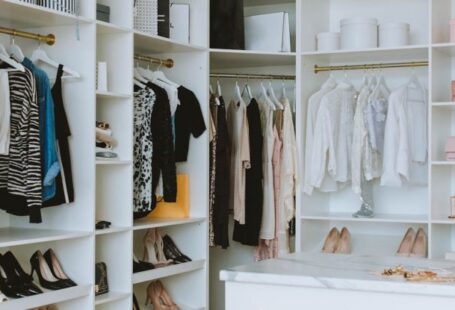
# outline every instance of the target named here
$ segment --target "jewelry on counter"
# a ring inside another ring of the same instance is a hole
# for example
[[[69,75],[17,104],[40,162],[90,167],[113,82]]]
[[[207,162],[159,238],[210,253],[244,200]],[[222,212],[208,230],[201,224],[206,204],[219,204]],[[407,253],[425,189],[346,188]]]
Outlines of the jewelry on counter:
[[[392,268],[387,268],[379,275],[386,277],[393,277],[402,278],[407,281],[416,282],[441,282],[439,283],[455,282],[455,275],[451,274],[444,275],[440,275],[436,272],[431,270],[420,270],[420,269],[413,271],[406,270],[405,266],[399,265]]]

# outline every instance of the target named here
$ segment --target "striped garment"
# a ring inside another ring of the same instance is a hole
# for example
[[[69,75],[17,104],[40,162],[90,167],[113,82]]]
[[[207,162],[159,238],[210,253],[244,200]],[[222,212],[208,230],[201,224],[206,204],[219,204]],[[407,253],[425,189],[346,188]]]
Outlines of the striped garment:
[[[11,112],[11,138],[9,156],[0,156],[0,189],[7,189],[9,194],[25,197],[27,201],[27,206],[30,212],[30,222],[35,223],[41,223],[42,191],[42,181],[41,158],[39,127],[39,110],[35,79],[30,70],[26,69],[26,72],[13,71],[9,72]],[[15,207],[13,206],[6,206],[6,209]]]

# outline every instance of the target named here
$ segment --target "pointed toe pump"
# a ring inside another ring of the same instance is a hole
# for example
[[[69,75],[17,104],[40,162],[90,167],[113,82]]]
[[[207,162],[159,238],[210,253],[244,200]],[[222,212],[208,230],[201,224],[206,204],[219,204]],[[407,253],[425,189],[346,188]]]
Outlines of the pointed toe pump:
[[[322,253],[334,253],[336,246],[340,237],[340,234],[337,228],[333,227],[330,231],[326,238],[322,249]]]
[[[48,249],[44,254],[44,257],[47,263],[50,268],[52,274],[55,278],[63,281],[66,283],[67,287],[70,287],[77,286],[77,284],[67,276],[62,267],[56,255],[52,249]]]
[[[427,237],[425,231],[421,228],[419,228],[416,235],[410,254],[411,258],[412,257],[424,258],[427,257]]]
[[[15,291],[25,296],[30,296],[42,293],[43,291],[37,286],[33,283],[33,279],[30,275],[25,272],[12,252],[9,251],[1,257],[2,265],[3,269],[6,274],[8,282],[11,283]]]
[[[346,227],[343,227],[341,233],[340,232],[340,237],[336,245],[336,247],[334,253],[341,254],[351,254],[352,248],[352,242],[351,235],[349,231]]]
[[[191,260],[189,257],[182,253],[176,245],[175,243],[169,235],[165,235],[163,238],[164,246],[164,252],[167,259],[171,259],[176,263],[181,263],[190,262]]]
[[[47,263],[41,251],[36,251],[30,259],[30,262],[32,267],[32,271],[31,276],[36,272],[38,277],[39,282],[42,287],[51,290],[58,290],[63,289],[69,287],[66,281],[57,278],[53,275],[50,267]]]
[[[416,234],[415,230],[411,227],[409,227],[402,240],[396,253],[397,256],[409,256],[411,252],[416,238]]]

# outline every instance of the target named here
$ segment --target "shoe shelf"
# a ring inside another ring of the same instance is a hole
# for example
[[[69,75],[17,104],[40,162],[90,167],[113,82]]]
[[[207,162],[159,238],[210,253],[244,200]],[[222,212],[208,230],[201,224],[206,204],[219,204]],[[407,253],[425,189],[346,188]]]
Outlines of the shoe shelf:
[[[107,91],[96,91],[97,100],[98,99],[131,99],[132,97],[131,95],[127,94],[113,92]]]
[[[321,212],[319,213],[315,213],[302,215],[301,220],[326,221],[332,221],[355,222],[361,222],[384,223],[399,223],[420,224],[424,224],[428,222],[428,215],[424,214],[386,214],[376,213],[373,218],[357,218],[352,216],[352,213],[346,212],[329,212],[325,213]]]
[[[89,296],[92,292],[92,285],[80,285],[78,286],[64,289],[53,291],[44,292],[44,293],[24,298],[14,300],[10,300],[6,302],[0,303],[0,310],[8,310],[33,309],[52,304],[57,304],[62,302],[66,302],[72,300],[82,298]]]
[[[133,284],[137,284],[151,281],[163,278],[168,277],[179,275],[203,269],[207,262],[203,259],[200,260],[197,260],[185,263],[158,268],[147,271],[136,273],[133,274]]]
[[[21,228],[17,228],[10,227],[6,228],[0,228],[0,248],[32,244],[51,242],[56,241],[76,239],[80,238],[84,238],[92,236],[92,232],[73,231],[57,230],[41,229]]]
[[[109,293],[101,295],[95,297],[95,305],[97,306],[110,303],[116,302],[130,297],[132,293],[127,293],[111,291]]]
[[[142,219],[134,221],[133,230],[142,230],[156,228],[172,226],[184,225],[196,223],[200,223],[204,222],[207,218],[199,217],[189,217],[191,218],[173,219]]]
[[[99,229],[95,230],[95,235],[100,235],[113,234],[127,232],[131,230],[131,228],[129,227],[119,227],[111,226],[110,228],[104,229]]]

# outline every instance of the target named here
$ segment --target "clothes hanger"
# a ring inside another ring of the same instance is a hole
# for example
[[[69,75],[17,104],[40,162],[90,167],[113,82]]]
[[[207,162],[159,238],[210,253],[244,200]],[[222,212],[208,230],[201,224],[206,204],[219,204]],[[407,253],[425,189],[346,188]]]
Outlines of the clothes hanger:
[[[136,65],[133,71],[133,77],[134,85],[135,85],[143,89],[147,86],[145,85],[148,81],[143,78],[139,73],[137,70],[139,66],[139,65],[136,61]]]
[[[241,102],[243,102],[243,101],[240,88],[238,82],[239,81],[236,81],[235,88],[235,95],[237,96],[237,100]]]
[[[174,87],[177,89],[180,85],[175,83],[168,79],[160,69],[161,69],[162,65],[162,63],[160,63],[158,70],[154,72],[154,73],[156,79],[161,81]]]
[[[212,84],[209,84],[209,89],[210,95],[214,97],[214,100],[217,106],[219,106],[221,103],[219,99],[215,94],[213,90]]]
[[[217,79],[217,96],[220,97],[222,96],[222,93],[220,81]]]
[[[7,64],[16,70],[17,70],[21,72],[25,72],[25,67],[21,64],[16,61],[9,56],[5,48],[1,43],[0,45],[0,62],[3,62]],[[9,67],[7,70],[8,71],[10,71]]]
[[[52,67],[57,68],[58,68],[60,64],[50,58],[44,49],[41,49],[41,42],[40,42],[37,49],[35,49],[31,57],[32,62],[35,63],[42,62]],[[74,70],[66,66],[63,67],[63,72],[69,75],[66,77],[79,78],[80,78],[80,74]]]
[[[287,96],[285,84],[283,79],[282,81],[282,99],[289,100]]]
[[[382,93],[382,95],[384,98],[388,98],[390,95],[390,91],[387,85],[383,75],[382,72],[379,72],[379,77],[376,85],[370,96],[370,98],[378,98]]]
[[[275,94],[274,91],[271,80],[270,82],[269,80],[269,93],[271,98],[273,102],[277,107],[277,109],[282,110],[284,109],[283,105],[280,103]]]
[[[20,47],[16,44],[15,43],[15,36],[11,36],[11,43],[8,49],[10,56],[20,63],[24,60],[25,57]]]
[[[267,94],[267,91],[262,81],[261,84],[261,99],[262,97],[271,108],[274,111],[276,111],[276,107],[275,105],[270,99]]]

